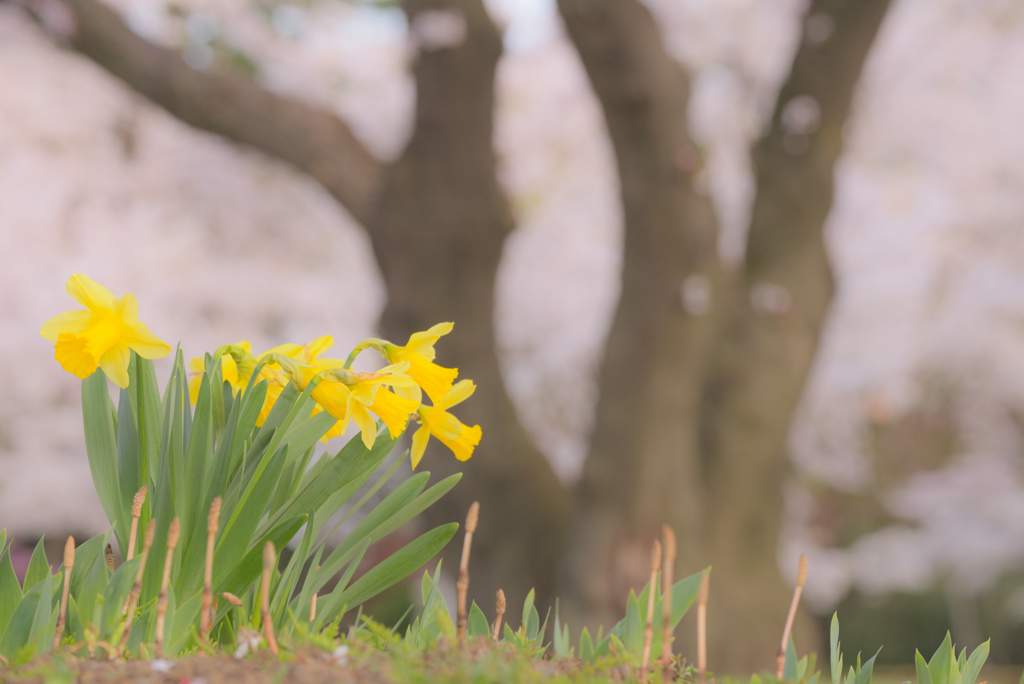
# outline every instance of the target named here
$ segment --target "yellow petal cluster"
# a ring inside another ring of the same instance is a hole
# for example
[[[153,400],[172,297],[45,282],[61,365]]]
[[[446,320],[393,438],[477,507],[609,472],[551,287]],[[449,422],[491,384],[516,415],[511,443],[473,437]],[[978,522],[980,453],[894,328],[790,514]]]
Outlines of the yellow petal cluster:
[[[312,413],[326,412],[337,420],[322,440],[344,433],[351,422],[356,425],[366,448],[374,446],[380,420],[394,439],[402,434],[414,416],[420,425],[413,437],[411,461],[414,468],[420,463],[431,435],[451,450],[460,461],[471,457],[482,436],[480,426],[466,426],[448,411],[472,395],[476,387],[470,380],[455,383],[459,370],[435,364],[435,343],[454,328],[449,321],[411,335],[405,346],[374,338],[362,341],[346,360],[321,356],[334,345],[332,336],[321,336],[306,344],[281,344],[255,357],[249,342],[244,341],[218,348],[222,376],[236,394],[244,391],[262,361],[258,380],[268,382],[267,394],[256,423],[261,427],[289,381],[302,391],[315,379],[317,384],[309,394],[316,404]],[[109,379],[124,389],[129,383],[128,368],[132,349],[144,359],[164,358],[172,348],[151,333],[138,318],[138,303],[131,293],[117,300],[109,290],[81,273],[69,278],[66,290],[86,309],[63,313],[46,322],[39,333],[54,344],[56,358],[65,369],[84,380],[101,367]],[[357,372],[350,369],[356,356],[369,347],[377,350],[388,365],[373,372]],[[207,370],[204,356],[190,360],[189,396],[195,405],[202,379]],[[423,403],[424,392],[433,404]]]
[[[41,336],[54,343],[55,357],[64,369],[84,380],[100,367],[110,380],[123,389],[129,385],[128,368],[132,349],[145,360],[166,357],[171,351],[171,347],[151,333],[138,317],[138,302],[132,293],[116,299],[111,291],[83,274],[73,274],[66,284],[66,291],[86,309],[61,313],[47,321],[40,330]]]

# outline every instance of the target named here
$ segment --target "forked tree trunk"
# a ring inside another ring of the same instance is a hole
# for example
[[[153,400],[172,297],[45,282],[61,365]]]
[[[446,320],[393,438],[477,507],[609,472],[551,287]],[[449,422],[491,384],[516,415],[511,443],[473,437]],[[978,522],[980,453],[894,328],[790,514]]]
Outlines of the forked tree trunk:
[[[862,65],[889,3],[885,0],[817,0],[810,9],[812,32],[799,48],[767,134],[754,151],[758,184],[746,262],[741,272],[722,275],[717,253],[707,245],[715,225],[707,213],[687,211],[680,197],[693,197],[689,177],[666,184],[666,160],[694,158],[685,148],[685,92],[682,83],[671,89],[670,59],[661,46],[653,19],[637,0],[598,2],[559,0],[560,9],[603,106],[619,162],[626,227],[623,289],[602,372],[597,425],[584,478],[584,495],[569,533],[576,542],[562,586],[585,621],[604,620],[619,610],[624,585],[641,585],[646,555],[658,521],[670,521],[683,538],[678,571],[689,573],[710,562],[714,569],[709,614],[710,663],[717,672],[761,669],[772,663],[789,599],[789,587],[780,575],[776,559],[789,424],[813,358],[832,291],[832,280],[821,231],[832,201],[832,168],[842,148],[841,131]],[[707,276],[709,311],[691,307],[690,316],[672,299],[692,272]],[[612,444],[603,435],[613,425],[628,437]],[[813,648],[816,635],[804,632],[803,649]],[[676,263],[675,269],[659,266],[666,255]]]
[[[443,475],[462,470],[463,482],[426,513],[429,522],[463,521],[470,504],[477,499],[482,505],[478,532],[474,538],[470,594],[491,615],[496,588],[503,588],[512,607],[535,585],[545,604],[551,596],[552,580],[568,510],[567,495],[542,454],[530,443],[505,392],[497,360],[494,325],[495,278],[505,238],[515,228],[511,210],[497,180],[493,146],[494,72],[501,53],[501,38],[480,0],[414,0],[406,4],[412,27],[423,11],[442,10],[465,19],[466,40],[450,48],[421,51],[413,68],[417,86],[417,108],[414,133],[401,158],[386,170],[383,196],[368,226],[388,291],[388,301],[381,323],[384,334],[395,340],[440,321],[455,321],[455,331],[441,341],[439,361],[459,366],[460,377],[472,378],[479,388],[472,399],[457,407],[456,414],[469,425],[480,424],[485,432],[477,456],[460,464],[438,443],[429,448],[422,467]],[[453,542],[446,551],[447,568],[457,569],[460,545]]]

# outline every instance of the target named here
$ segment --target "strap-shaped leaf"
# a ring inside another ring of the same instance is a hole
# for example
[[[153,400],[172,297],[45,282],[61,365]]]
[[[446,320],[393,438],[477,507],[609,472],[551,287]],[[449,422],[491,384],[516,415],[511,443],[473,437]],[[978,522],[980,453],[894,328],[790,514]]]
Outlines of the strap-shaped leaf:
[[[120,390],[117,409],[118,415],[116,437],[118,470],[119,502],[131,502],[142,483],[141,461],[139,449],[139,440],[132,398],[133,386],[129,386]],[[119,510],[122,516],[115,528],[121,548],[124,549],[128,539],[127,533],[131,519],[130,506],[120,505]],[[129,377],[133,377],[137,374],[134,367],[135,355],[133,351],[129,369]]]
[[[103,604],[100,635],[104,639],[109,639],[121,622],[124,608],[136,578],[141,557],[137,557],[125,562],[112,575],[103,593]]]
[[[473,601],[468,618],[467,633],[472,638],[489,637],[489,624],[485,615],[479,606]]]
[[[254,534],[260,520],[263,516],[277,483],[287,457],[287,447],[284,447],[260,469],[254,474],[249,487],[242,495],[235,510],[231,514],[221,533],[215,549],[214,582],[219,585],[237,561],[243,556],[252,540],[263,537],[266,533]]]
[[[0,653],[9,660],[30,642],[35,621],[41,602],[48,610],[50,603],[50,588],[46,582],[40,582],[27,592],[16,607],[3,633],[0,637]]]
[[[310,482],[303,488],[285,505],[271,516],[260,528],[261,534],[281,520],[312,510],[317,511],[320,518],[320,510],[329,499],[335,510],[351,497],[370,476],[391,451],[395,442],[388,434],[378,435],[373,449],[367,450],[360,439],[356,438],[350,440],[331,461],[316,480]]]
[[[118,521],[124,519],[119,493],[115,431],[114,422],[105,374],[98,370],[82,382],[82,396],[83,418],[86,448],[91,473],[97,495],[110,523],[115,526]]]
[[[39,540],[33,551],[26,571],[23,588],[25,594],[37,584],[51,575],[50,567],[45,554],[45,537]]]
[[[6,533],[4,529],[0,534],[0,548],[4,548],[0,556],[0,635],[3,634],[17,606],[23,598],[21,587],[13,568],[10,557],[9,548],[5,547]]]
[[[341,602],[351,608],[358,606],[369,599],[403,579],[426,562],[443,548],[459,528],[457,523],[451,523],[436,528],[425,533],[399,550],[377,565],[351,585],[345,592]]]
[[[326,624],[332,622],[351,607],[343,602],[345,591],[355,571],[358,567],[369,545],[369,541],[364,541],[355,551],[354,555],[345,571],[339,579],[335,588],[325,599],[322,606],[318,612],[315,623],[314,629],[318,631]]]
[[[976,648],[967,661],[961,672],[962,680],[962,684],[974,684],[989,654],[990,646],[990,640],[987,640]]]

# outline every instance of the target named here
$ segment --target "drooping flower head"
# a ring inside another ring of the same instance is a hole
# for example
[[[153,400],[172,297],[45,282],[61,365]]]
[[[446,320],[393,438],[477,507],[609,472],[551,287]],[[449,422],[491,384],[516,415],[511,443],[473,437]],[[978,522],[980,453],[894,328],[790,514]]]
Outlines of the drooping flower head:
[[[239,372],[238,365],[231,353],[225,353],[220,356],[222,379],[230,384],[235,395],[243,391],[248,383],[249,377]],[[197,403],[202,377],[205,372],[205,357],[193,357],[188,364],[193,376],[189,381],[190,400],[193,406]],[[241,341],[233,345],[251,354],[251,344],[247,341]]]
[[[384,340],[373,338],[365,340],[358,345],[348,359],[347,365],[351,366],[352,361],[359,352],[367,348],[377,349],[390,365],[405,361],[409,363],[408,375],[415,381],[415,385],[407,388],[396,388],[396,393],[406,398],[419,402],[422,396],[421,391],[425,391],[433,402],[439,402],[451,388],[454,381],[458,374],[458,369],[446,368],[433,363],[436,356],[434,346],[440,337],[451,332],[453,328],[453,322],[445,322],[434,325],[426,331],[413,333],[406,345],[400,346]]]
[[[138,317],[138,304],[135,296],[129,293],[118,299],[105,287],[83,274],[73,274],[66,284],[67,293],[87,308],[60,314],[46,321],[39,332],[42,336],[55,344],[55,357],[64,369],[82,379],[88,377],[100,367],[109,379],[123,389],[129,385],[128,368],[132,349],[145,360],[166,357],[171,351],[171,347],[151,333]]]
[[[412,438],[411,464],[414,469],[421,459],[430,436],[434,436],[452,451],[458,460],[465,461],[471,457],[475,448],[479,444],[482,434],[479,425],[470,427],[463,424],[455,416],[448,412],[450,408],[469,398],[475,392],[475,384],[470,380],[463,380],[455,385],[443,398],[432,406],[422,405],[416,410],[422,424]]]

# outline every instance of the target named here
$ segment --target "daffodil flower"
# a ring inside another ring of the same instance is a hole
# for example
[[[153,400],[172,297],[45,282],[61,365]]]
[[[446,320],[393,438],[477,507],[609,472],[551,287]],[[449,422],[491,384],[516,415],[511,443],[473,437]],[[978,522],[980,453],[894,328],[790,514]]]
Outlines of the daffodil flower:
[[[223,380],[230,384],[235,395],[244,390],[248,382],[248,377],[240,374],[237,365],[231,353],[222,353],[221,358],[221,368]],[[205,357],[195,357],[190,360],[189,367],[193,376],[189,381],[189,387],[190,399],[193,406],[197,403],[202,377],[205,372]],[[235,346],[251,354],[251,344],[247,341],[239,341]]]
[[[470,427],[461,423],[448,409],[469,398],[475,392],[475,384],[469,380],[463,380],[455,385],[444,397],[433,406],[422,405],[416,410],[422,425],[412,437],[411,464],[414,469],[421,460],[430,436],[434,436],[452,451],[458,460],[465,461],[471,457],[475,448],[479,444],[482,434],[481,428],[477,426]]]
[[[365,340],[357,346],[347,361],[348,367],[359,352],[367,348],[377,349],[391,365],[405,360],[411,364],[407,373],[415,382],[417,386],[396,389],[396,392],[409,399],[417,401],[421,399],[420,389],[426,392],[431,401],[438,402],[452,389],[452,385],[458,374],[458,369],[446,368],[433,363],[436,356],[434,346],[441,336],[448,334],[453,328],[453,323],[445,322],[434,325],[428,330],[412,334],[407,344],[400,346],[375,338]]]
[[[138,304],[135,295],[127,294],[118,300],[110,290],[83,274],[74,274],[67,282],[65,291],[87,308],[59,314],[47,321],[39,331],[42,336],[55,344],[55,357],[64,369],[82,379],[88,377],[100,367],[109,379],[123,389],[129,385],[128,368],[132,349],[144,359],[156,359],[169,355],[171,347],[152,334],[138,318]]]
[[[271,362],[281,369],[299,389],[304,390],[314,377],[322,379],[309,395],[318,403],[314,413],[324,410],[339,421],[325,437],[342,434],[351,420],[360,429],[363,442],[370,449],[375,442],[377,428],[372,412],[384,421],[393,437],[400,435],[404,430],[411,415],[420,402],[397,396],[382,387],[415,387],[415,381],[404,373],[410,365],[404,362],[386,367],[374,373],[357,373],[345,368],[345,363],[342,359],[320,358],[319,354],[330,346],[312,342],[305,353],[296,345],[291,347],[284,345],[271,351]]]

